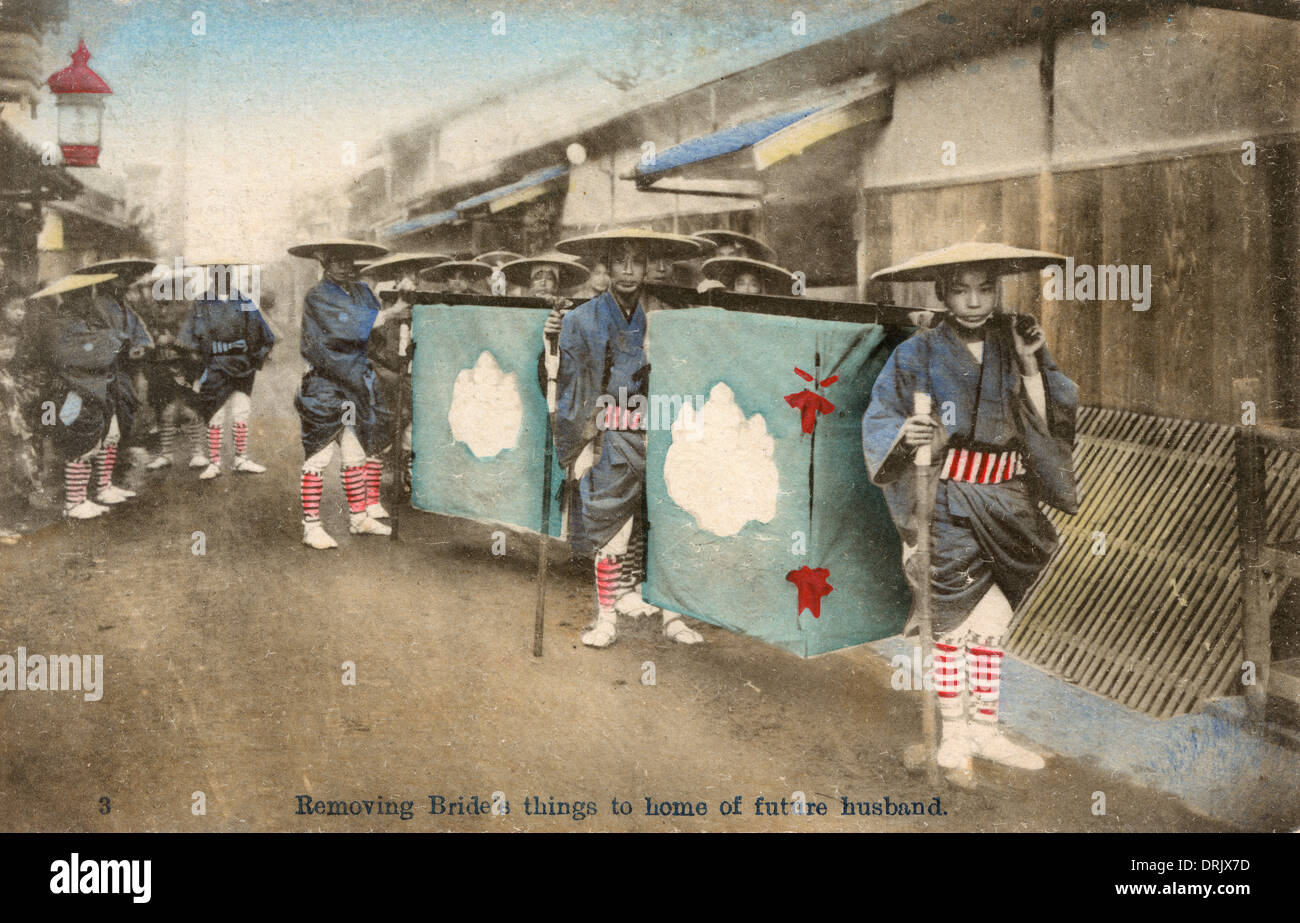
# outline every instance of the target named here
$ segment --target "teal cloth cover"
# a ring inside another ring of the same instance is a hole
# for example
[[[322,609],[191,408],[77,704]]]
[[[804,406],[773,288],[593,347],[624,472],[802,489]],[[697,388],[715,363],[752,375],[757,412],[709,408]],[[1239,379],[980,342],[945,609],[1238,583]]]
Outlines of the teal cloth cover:
[[[413,415],[413,506],[423,510],[540,531],[547,416],[545,397],[539,388],[537,372],[548,310],[473,306],[417,305],[413,310],[412,337],[416,345],[412,373]],[[466,404],[463,411],[500,420],[505,442],[513,431],[514,411],[521,412],[514,446],[499,449],[491,443],[477,446],[485,457],[476,454],[466,442],[454,436],[449,418],[458,377],[462,377],[462,399],[473,396],[468,379],[485,352],[490,356],[489,370],[482,377],[498,385],[478,395],[484,402]],[[558,497],[563,480],[559,465],[554,461],[550,535],[559,536],[561,513]],[[499,380],[513,374],[513,387]]]
[[[675,435],[664,422],[648,433],[647,468],[648,537],[646,599],[655,604],[759,639],[806,657],[898,634],[905,622],[911,598],[902,574],[900,542],[880,490],[869,483],[862,454],[861,422],[874,382],[894,343],[882,327],[695,308],[653,312],[647,329],[651,395],[709,398],[718,382],[727,385],[746,419],[760,413],[774,442],[772,457],[779,483],[774,515],[767,523],[751,519],[734,535],[722,536],[706,529],[669,495],[664,466]],[[797,610],[799,590],[786,576],[804,567],[828,569],[826,581],[834,590],[820,598],[820,616]],[[816,414],[812,434],[802,432],[801,411],[785,399],[807,389],[835,406],[831,412]],[[729,469],[724,480],[762,481],[753,471]],[[796,368],[816,379],[807,381]],[[707,442],[707,426],[699,439]]]

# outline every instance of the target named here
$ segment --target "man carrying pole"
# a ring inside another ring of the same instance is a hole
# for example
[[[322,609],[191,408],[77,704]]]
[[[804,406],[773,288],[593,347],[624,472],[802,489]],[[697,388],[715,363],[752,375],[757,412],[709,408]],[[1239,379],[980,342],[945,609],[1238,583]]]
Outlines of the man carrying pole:
[[[1077,388],[1049,356],[1041,327],[1029,316],[1007,316],[1000,304],[998,277],[1064,263],[1064,256],[994,244],[964,243],[922,255],[872,275],[874,281],[933,281],[947,312],[939,326],[919,331],[895,350],[877,378],[863,423],[863,448],[870,477],[881,487],[903,542],[904,571],[917,596],[913,619],[931,609],[935,633],[934,678],[943,730],[936,761],[944,769],[969,770],[972,756],[1031,771],[1044,767],[1042,756],[1007,739],[998,729],[1003,644],[1014,610],[1055,551],[1058,535],[1038,506],[1040,500],[1070,514],[1078,509],[1072,457]],[[906,472],[924,458],[915,457],[927,448],[934,453],[925,468],[937,465],[933,515],[913,518]],[[930,562],[917,562],[927,534],[934,537]],[[913,406],[916,394],[930,395],[931,408]]]
[[[377,503],[382,474],[381,455],[391,434],[390,417],[377,376],[366,354],[371,329],[381,305],[368,286],[357,280],[356,261],[382,257],[388,253],[385,247],[361,241],[333,240],[290,247],[290,255],[320,260],[324,278],[305,295],[300,352],[309,365],[294,402],[300,418],[305,459],[301,476],[303,543],[319,551],[338,547],[319,519],[324,470],[332,459],[335,443],[339,445],[344,486],[350,513],[349,532],[356,535],[391,535],[391,528],[369,514],[372,499]]]
[[[578,484],[576,514],[572,517],[571,539],[579,553],[594,553],[597,603],[595,625],[581,637],[585,645],[602,649],[615,642],[617,615],[639,616],[660,611],[666,636],[679,643],[701,643],[702,636],[687,625],[680,614],[648,605],[638,589],[644,566],[644,491],[646,440],[643,416],[623,410],[634,396],[646,397],[649,371],[645,348],[646,315],[641,298],[649,260],[654,258],[687,259],[699,253],[699,245],[688,237],[639,229],[620,229],[568,239],[557,244],[559,251],[581,257],[606,260],[611,274],[610,289],[568,313],[561,323],[555,439],[563,468],[572,465]]]
[[[541,298],[553,304],[552,314],[544,328],[542,357],[539,366],[539,381],[546,399],[547,413],[541,517],[541,536],[539,547],[533,654],[539,658],[542,654],[544,623],[547,558],[549,547],[551,508],[553,486],[552,473],[559,359],[559,334],[565,308],[570,302],[559,294],[563,290],[573,289],[590,278],[590,271],[577,262],[560,254],[516,260],[499,268],[508,283],[519,288],[527,287],[529,296]]]

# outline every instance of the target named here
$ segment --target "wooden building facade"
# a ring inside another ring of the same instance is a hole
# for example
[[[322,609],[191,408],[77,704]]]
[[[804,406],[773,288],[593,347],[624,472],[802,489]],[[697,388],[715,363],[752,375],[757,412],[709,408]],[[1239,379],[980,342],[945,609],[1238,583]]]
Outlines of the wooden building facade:
[[[1045,299],[1040,279],[1021,279],[1007,285],[1008,302],[1042,315],[1053,351],[1079,385],[1083,404],[1230,425],[1243,413],[1233,394],[1233,379],[1256,378],[1262,385],[1255,402],[1261,419],[1290,426],[1300,422],[1298,398],[1296,229],[1300,156],[1300,111],[1295,54],[1300,45],[1300,24],[1264,15],[1178,4],[1134,12],[1110,10],[1103,35],[1093,35],[1091,17],[1062,21],[1037,39],[895,77],[894,117],[863,149],[859,241],[867,273],[921,251],[963,239],[994,240],[1064,252],[1079,266],[1150,267],[1149,305],[1135,304],[1136,299]],[[869,286],[868,295],[921,301],[927,293]]]

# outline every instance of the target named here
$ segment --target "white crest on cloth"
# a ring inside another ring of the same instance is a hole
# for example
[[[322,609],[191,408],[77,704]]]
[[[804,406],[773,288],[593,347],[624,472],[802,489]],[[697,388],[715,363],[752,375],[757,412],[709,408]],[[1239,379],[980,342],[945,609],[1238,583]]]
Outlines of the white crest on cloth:
[[[775,518],[780,476],[773,458],[775,444],[762,415],[757,413],[747,419],[735,401],[733,391],[724,383],[715,384],[698,414],[687,401],[672,427],[673,438],[665,459],[664,478],[670,498],[694,518],[699,528],[722,537],[735,535],[751,520],[766,524]]]
[[[480,354],[473,368],[460,371],[454,383],[448,418],[452,435],[456,441],[464,443],[477,458],[493,458],[504,450],[516,448],[523,420],[523,407],[516,374],[505,374],[493,356],[486,350]]]

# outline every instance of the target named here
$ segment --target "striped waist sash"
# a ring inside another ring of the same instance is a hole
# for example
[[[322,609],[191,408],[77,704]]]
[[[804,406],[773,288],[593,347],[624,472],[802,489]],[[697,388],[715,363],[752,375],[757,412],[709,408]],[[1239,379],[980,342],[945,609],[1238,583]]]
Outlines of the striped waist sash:
[[[942,468],[940,478],[983,484],[995,484],[1010,480],[1013,476],[1025,474],[1020,452],[1015,451],[993,452],[950,448]]]

